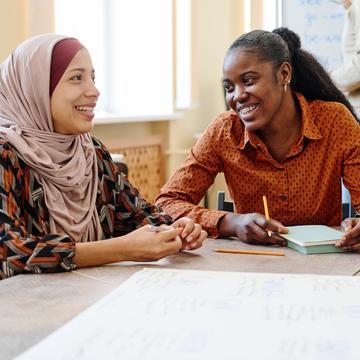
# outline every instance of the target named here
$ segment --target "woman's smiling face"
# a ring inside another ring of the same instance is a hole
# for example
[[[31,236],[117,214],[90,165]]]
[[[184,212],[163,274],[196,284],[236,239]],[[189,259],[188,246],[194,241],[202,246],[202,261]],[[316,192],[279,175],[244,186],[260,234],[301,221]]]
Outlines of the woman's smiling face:
[[[284,64],[278,69],[274,69],[272,62],[261,61],[256,53],[242,48],[236,48],[229,51],[225,57],[223,69],[223,82],[226,94],[226,102],[237,114],[243,123],[247,130],[253,131],[263,129],[270,125],[280,111],[285,93],[284,86],[287,82],[284,72]]]
[[[87,50],[82,47],[76,54],[65,71],[54,90],[50,100],[51,111],[54,131],[63,134],[82,134],[91,131],[93,127],[94,110],[99,94],[94,82],[95,76],[91,58]]]

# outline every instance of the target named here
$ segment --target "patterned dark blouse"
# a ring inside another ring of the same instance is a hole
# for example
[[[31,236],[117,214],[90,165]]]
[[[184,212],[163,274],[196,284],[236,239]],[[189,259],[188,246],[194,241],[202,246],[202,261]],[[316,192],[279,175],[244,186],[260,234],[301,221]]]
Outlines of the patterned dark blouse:
[[[0,274],[0,280],[20,273],[29,272],[36,273],[66,271],[76,268],[73,260],[75,245],[75,241],[66,235],[49,234],[49,215],[44,200],[43,189],[36,179],[33,171],[20,157],[16,150],[8,142],[0,141],[0,259],[1,263]],[[145,224],[168,224],[172,222],[171,218],[158,207],[150,204],[143,199],[138,192],[129,182],[126,176],[118,173],[108,151],[99,141],[93,138],[98,164],[98,170],[99,184],[96,205],[105,239],[123,235]]]

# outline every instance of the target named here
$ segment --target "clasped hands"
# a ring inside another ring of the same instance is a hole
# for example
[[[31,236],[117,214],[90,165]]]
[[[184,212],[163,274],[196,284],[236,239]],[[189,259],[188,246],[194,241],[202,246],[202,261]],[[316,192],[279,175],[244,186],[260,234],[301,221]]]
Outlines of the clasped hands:
[[[207,236],[206,231],[202,230],[201,226],[188,218],[181,218],[170,225],[162,225],[158,226],[150,225],[145,225],[125,235],[122,240],[122,252],[126,254],[126,260],[131,261],[155,261],[167,256],[176,254],[183,250],[193,250],[201,247],[203,242]]]
[[[175,240],[181,241],[181,250],[193,250],[201,247],[203,242],[207,236],[207,232],[202,229],[201,225],[195,222],[191,219],[186,217],[182,217],[170,225],[161,225],[158,227],[154,226],[150,228],[151,231],[160,232],[164,229],[165,231],[170,228],[177,230],[177,234]]]

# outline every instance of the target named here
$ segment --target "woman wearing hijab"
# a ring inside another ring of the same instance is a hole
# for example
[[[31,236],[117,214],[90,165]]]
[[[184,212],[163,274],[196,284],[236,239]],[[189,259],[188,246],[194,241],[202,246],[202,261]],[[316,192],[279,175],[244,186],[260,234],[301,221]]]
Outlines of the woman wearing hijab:
[[[52,34],[46,34],[29,39],[16,48],[0,67],[0,225],[0,258],[1,262],[0,279],[24,272],[40,273],[70,270],[75,268],[128,260],[135,261],[157,260],[165,256],[178,253],[182,249],[192,250],[201,246],[206,234],[198,224],[187,218],[183,218],[175,222],[158,207],[147,203],[122,174],[117,174],[114,164],[106,148],[89,134],[99,93],[94,83],[94,71],[89,53],[78,40]]]

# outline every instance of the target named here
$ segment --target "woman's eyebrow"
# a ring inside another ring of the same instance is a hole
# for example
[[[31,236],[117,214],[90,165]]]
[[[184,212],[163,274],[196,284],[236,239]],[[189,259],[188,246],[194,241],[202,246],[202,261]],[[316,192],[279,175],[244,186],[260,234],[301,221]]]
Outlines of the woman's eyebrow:
[[[251,75],[257,75],[258,73],[258,72],[251,70],[249,71],[247,71],[238,75],[238,78],[241,78],[245,76],[250,74]],[[227,82],[232,81],[227,78],[224,78],[223,77],[222,82]]]
[[[85,69],[83,68],[71,68],[67,70],[68,72],[77,71],[85,71]]]
[[[257,75],[258,73],[258,72],[251,70],[249,71],[247,71],[241,74],[239,74],[239,77],[243,77],[247,75]]]
[[[84,72],[88,70],[85,68],[70,68],[72,69],[68,69],[66,72],[68,73],[77,71]],[[89,70],[92,72],[90,73],[95,73],[95,70],[93,69]]]

